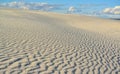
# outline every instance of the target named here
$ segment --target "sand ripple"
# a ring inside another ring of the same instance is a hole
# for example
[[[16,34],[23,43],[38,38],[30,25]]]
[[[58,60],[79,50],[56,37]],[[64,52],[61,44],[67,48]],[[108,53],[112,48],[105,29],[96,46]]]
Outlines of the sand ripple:
[[[48,17],[45,15],[41,13],[41,14],[30,13],[29,11],[22,11],[14,10],[16,14],[17,15],[12,15],[10,11],[6,11],[8,13],[3,13],[5,10],[4,11],[0,10],[1,11],[0,16],[0,74],[119,74],[120,72],[120,40],[119,38],[117,39],[110,37],[107,36],[97,32],[92,32],[85,30],[81,29],[77,29],[65,24],[62,20],[56,18]]]

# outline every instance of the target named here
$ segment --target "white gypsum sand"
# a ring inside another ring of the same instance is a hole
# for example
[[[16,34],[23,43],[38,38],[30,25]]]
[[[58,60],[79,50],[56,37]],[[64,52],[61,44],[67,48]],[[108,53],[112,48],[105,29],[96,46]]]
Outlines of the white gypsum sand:
[[[83,15],[61,14],[46,12],[25,10],[21,10],[5,8],[1,8],[0,11],[0,74],[119,74],[120,72],[120,40],[120,22],[115,20],[102,19],[94,17],[82,16]]]

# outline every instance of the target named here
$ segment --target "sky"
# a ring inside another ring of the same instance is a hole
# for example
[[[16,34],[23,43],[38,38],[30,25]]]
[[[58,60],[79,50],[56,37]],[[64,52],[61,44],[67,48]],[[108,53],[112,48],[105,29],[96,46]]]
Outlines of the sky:
[[[0,7],[10,7],[14,8],[29,9],[36,10],[49,11],[61,13],[79,14],[83,14],[93,16],[98,16],[107,17],[105,16],[112,18],[120,18],[120,0],[0,0]]]

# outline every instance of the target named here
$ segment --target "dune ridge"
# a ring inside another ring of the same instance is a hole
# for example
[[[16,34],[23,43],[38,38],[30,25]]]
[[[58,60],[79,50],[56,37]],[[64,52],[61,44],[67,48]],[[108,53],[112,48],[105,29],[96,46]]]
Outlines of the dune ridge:
[[[98,18],[79,15],[74,15],[60,14],[48,12],[33,11],[27,10],[7,9],[1,8],[0,11],[0,74],[119,74],[120,72],[120,26],[120,22],[119,21],[103,19]]]

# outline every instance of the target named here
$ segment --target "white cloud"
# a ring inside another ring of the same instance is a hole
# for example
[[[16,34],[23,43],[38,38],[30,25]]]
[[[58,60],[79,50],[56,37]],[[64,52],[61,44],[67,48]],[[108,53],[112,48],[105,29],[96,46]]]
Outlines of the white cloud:
[[[31,3],[17,2],[12,2],[8,3],[4,3],[0,4],[0,6],[9,7],[14,8],[27,9],[37,10],[50,11],[50,10],[59,9],[61,5],[54,4],[42,3],[37,2],[35,3]]]
[[[70,8],[69,6],[68,12],[74,12],[76,10],[75,7],[71,6]]]
[[[103,12],[109,14],[120,15],[120,6],[116,6],[113,8],[107,8],[103,10]]]

